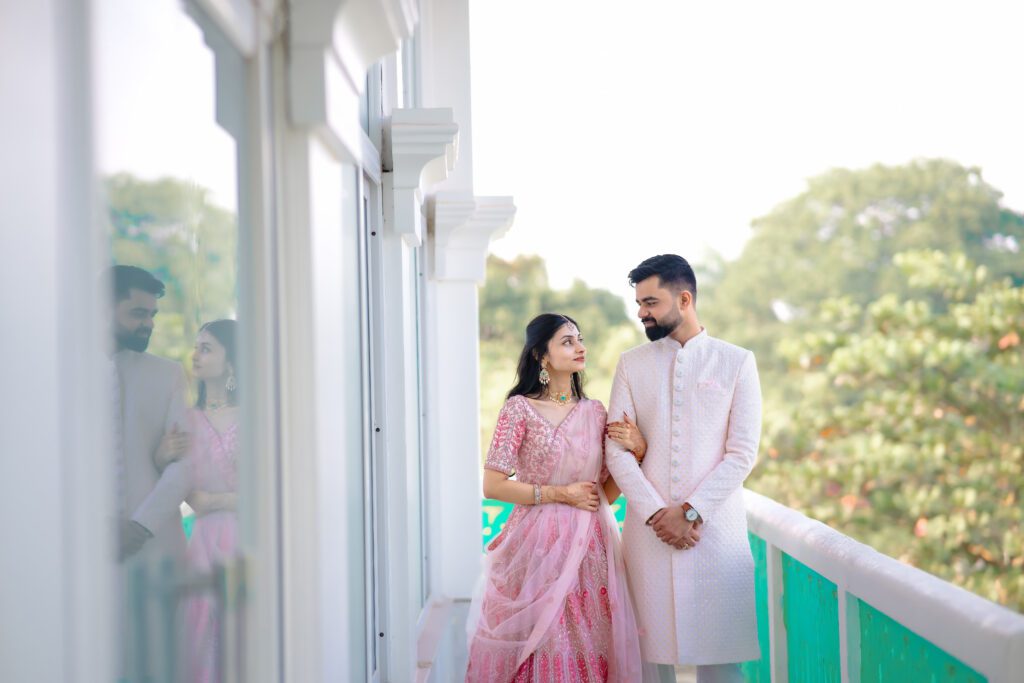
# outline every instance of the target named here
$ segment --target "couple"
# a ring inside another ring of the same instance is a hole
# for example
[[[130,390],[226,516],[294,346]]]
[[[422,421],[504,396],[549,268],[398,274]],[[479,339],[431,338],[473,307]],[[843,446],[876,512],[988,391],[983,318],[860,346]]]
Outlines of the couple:
[[[153,331],[158,299],[164,295],[165,285],[146,270],[120,264],[107,270],[100,281],[105,294],[112,295],[111,332],[107,359],[110,382],[117,484],[118,555],[126,582],[134,567],[156,568],[168,560],[190,572],[208,575],[215,566],[229,561],[237,550],[237,524],[234,510],[237,485],[238,387],[234,320],[219,320],[203,324],[197,336],[192,357],[193,373],[198,382],[198,396],[193,409],[185,409],[186,380],[181,365],[146,352]],[[188,682],[217,681],[219,622],[213,596],[195,595],[183,602]],[[136,605],[123,601],[120,618],[123,650],[121,680],[145,680],[149,663],[139,659],[139,652],[160,652],[160,627]],[[186,546],[179,505],[186,499],[197,515]]]
[[[696,664],[699,682],[742,681],[739,663],[758,658],[753,565],[747,533],[742,484],[754,465],[760,435],[761,395],[753,353],[708,336],[696,317],[696,278],[686,260],[673,254],[648,258],[628,274],[650,343],[624,352],[617,367],[608,416],[600,402],[586,398],[581,384],[586,352],[578,325],[568,316],[543,314],[529,324],[516,382],[500,414],[484,468],[484,496],[517,504],[501,533],[488,547],[483,596],[474,603],[467,682],[604,681],[623,683],[675,680],[674,664]],[[622,490],[628,504],[621,546],[609,505]]]

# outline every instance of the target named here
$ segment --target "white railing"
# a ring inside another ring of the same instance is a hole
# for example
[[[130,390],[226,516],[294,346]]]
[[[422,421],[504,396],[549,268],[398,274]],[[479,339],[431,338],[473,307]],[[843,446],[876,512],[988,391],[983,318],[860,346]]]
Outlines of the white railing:
[[[787,507],[757,493],[745,491],[749,530],[766,542],[771,676],[774,683],[788,682],[787,638],[783,610],[782,552],[836,584],[839,619],[838,624],[842,683],[860,683],[860,628],[857,601],[861,599],[987,678],[990,683],[1024,683],[1024,616],[885,555]]]

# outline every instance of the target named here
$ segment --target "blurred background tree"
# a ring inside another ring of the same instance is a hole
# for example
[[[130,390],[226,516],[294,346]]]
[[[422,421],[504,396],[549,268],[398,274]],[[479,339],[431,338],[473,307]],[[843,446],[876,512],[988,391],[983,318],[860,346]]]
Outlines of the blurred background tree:
[[[149,350],[155,354],[181,362],[189,372],[192,364],[188,361],[198,329],[204,322],[219,318],[234,318],[237,310],[237,229],[235,214],[215,205],[208,190],[184,180],[169,178],[143,180],[128,174],[116,174],[105,180],[105,187],[113,263],[143,267],[165,283],[166,293],[159,303],[160,310]]]
[[[904,165],[832,170],[810,180],[806,191],[753,222],[753,235],[737,260],[710,259],[698,269],[700,318],[714,336],[751,348],[757,355],[766,402],[761,458],[747,485],[884,552],[1015,609],[1024,611],[1024,366],[1021,339],[1024,335],[1024,216],[1001,205],[1002,193],[984,181],[980,170],[945,160],[920,160]],[[577,283],[567,292],[551,292],[541,258],[522,256],[508,263],[491,257],[481,299],[483,445],[486,449],[504,393],[511,385],[525,322],[540,311],[556,310],[577,316],[591,345],[589,394],[606,402],[619,352],[646,340],[618,296]]]
[[[525,339],[525,327],[532,318],[543,312],[563,313],[579,323],[587,348],[586,392],[606,404],[618,358],[622,351],[637,345],[645,339],[639,326],[631,321],[621,297],[606,290],[591,288],[578,279],[566,290],[550,289],[545,263],[539,256],[520,256],[508,262],[493,255],[488,257],[485,286],[480,291],[479,313],[481,336],[481,443],[485,455],[500,408],[508,391],[514,384],[516,367]]]

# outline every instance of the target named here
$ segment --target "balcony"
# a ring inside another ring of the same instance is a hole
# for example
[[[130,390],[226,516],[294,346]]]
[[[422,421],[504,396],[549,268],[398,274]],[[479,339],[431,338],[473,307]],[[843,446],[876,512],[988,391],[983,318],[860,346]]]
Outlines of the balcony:
[[[825,525],[757,493],[745,491],[750,539],[755,566],[758,630],[763,658],[743,665],[747,681],[865,683],[880,681],[908,681],[1018,683],[1024,680],[1024,616],[882,554]],[[485,499],[483,506],[484,545],[499,532],[513,506]],[[624,516],[625,503],[612,507],[620,524]]]

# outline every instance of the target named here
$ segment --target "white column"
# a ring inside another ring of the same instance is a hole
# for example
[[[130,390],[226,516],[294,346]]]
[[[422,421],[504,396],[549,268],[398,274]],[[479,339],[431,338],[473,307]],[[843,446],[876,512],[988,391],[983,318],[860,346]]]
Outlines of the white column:
[[[88,3],[55,0],[5,4],[0,25],[0,98],[6,105],[0,132],[0,185],[4,199],[0,204],[0,358],[0,488],[0,681],[106,682],[114,679],[113,456],[110,447],[109,378],[103,374],[101,336],[109,332],[101,317],[96,278],[106,253],[94,203],[92,178],[89,25]]]
[[[481,566],[481,490],[479,418],[479,360],[478,285],[484,281],[486,252],[490,241],[503,235],[512,224],[515,208],[510,197],[480,197],[443,193],[435,198],[431,256],[432,305],[431,310],[431,357],[435,378],[430,384],[432,395],[435,461],[433,465],[438,518],[435,523],[439,536],[435,545],[439,578],[438,589],[449,598],[463,600],[470,598]]]
[[[398,683],[415,679],[417,660],[417,624],[421,615],[420,593],[421,549],[419,540],[421,490],[419,416],[422,409],[419,398],[419,358],[416,283],[417,273],[413,250],[421,244],[424,236],[423,196],[429,185],[444,178],[455,162],[457,129],[448,110],[395,109],[385,131],[383,190],[385,227],[380,244],[380,304],[382,329],[376,350],[382,357],[383,371],[383,407],[376,419],[383,432],[380,477],[384,487],[379,508],[385,559],[386,595],[386,680]]]
[[[424,0],[422,10],[423,15],[420,26],[422,70],[422,104],[426,107],[451,107],[462,137],[459,163],[446,180],[437,187],[438,191],[473,192],[472,125],[471,109],[470,30],[468,0]]]

